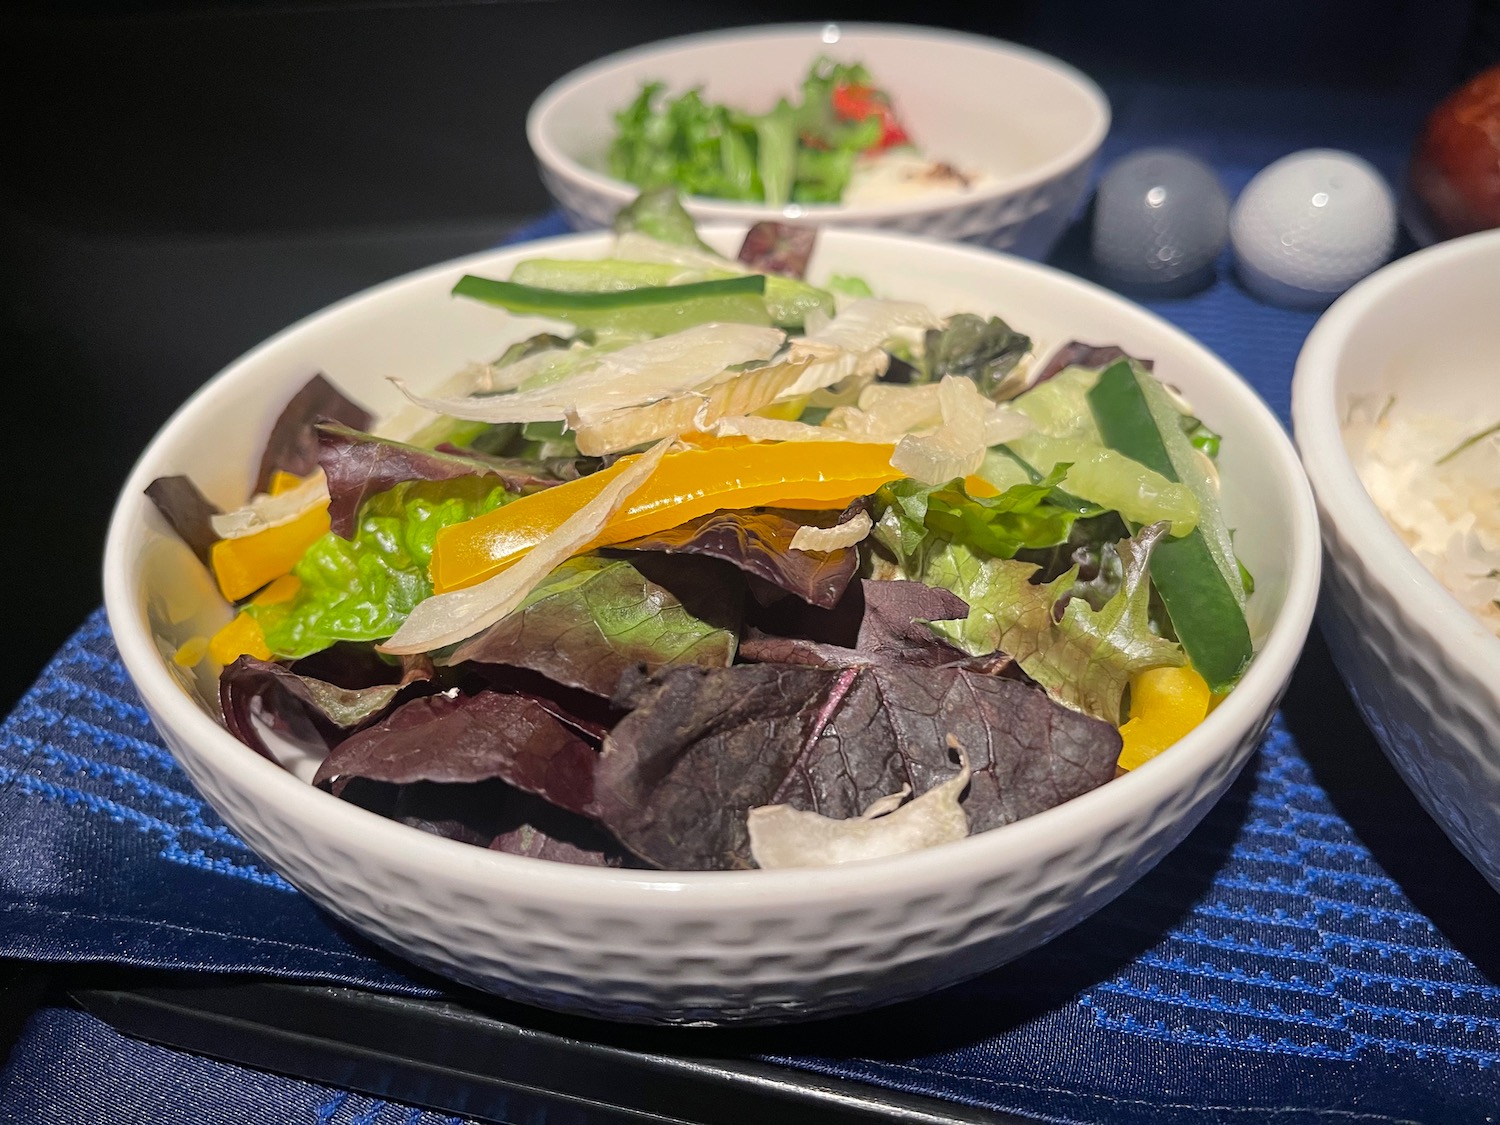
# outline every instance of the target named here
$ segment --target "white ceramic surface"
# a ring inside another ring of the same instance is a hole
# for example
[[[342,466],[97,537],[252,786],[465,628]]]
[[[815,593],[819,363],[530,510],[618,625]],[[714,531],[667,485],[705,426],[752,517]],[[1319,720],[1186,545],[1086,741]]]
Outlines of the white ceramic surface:
[[[622,1020],[673,1022],[775,1021],[850,1011],[903,999],[976,975],[1041,944],[1111,900],[1181,840],[1226,788],[1257,744],[1304,642],[1316,596],[1319,555],[1311,497],[1289,439],[1254,393],[1208,351],[1135,305],[1061,272],[968,247],[884,234],[830,231],[822,236],[811,275],[856,274],[888,296],[923,299],[938,310],[1000,313],[1048,350],[1079,336],[1155,358],[1160,375],[1184,389],[1203,418],[1224,433],[1222,464],[1227,514],[1258,583],[1250,614],[1259,653],[1239,687],[1186,739],[1136,772],[1036,817],[927,852],[835,868],[789,871],[662,873],[573,867],[477,849],[388,822],[301,782],[228,736],[166,659],[176,641],[225,616],[204,571],[167,529],[141,491],[156,475],[187,472],[220,504],[238,503],[250,485],[262,442],[286,398],[316,370],[379,413],[399,405],[387,375],[402,375],[421,387],[541,326],[447,294],[465,271],[503,277],[523,256],[600,256],[608,236],[569,236],[440,265],[351,298],[271,339],[220,374],[182,408],[146,451],[123,492],[112,522],[105,564],[106,605],[122,658],[165,739],[203,794],[253,849],[326,909],[383,945],[440,974],[525,1002]],[[743,228],[711,228],[709,241],[732,248]]]
[[[1094,82],[1067,65],[1036,51],[981,36],[903,25],[821,23],[740,28],[673,39],[608,56],[562,78],[539,97],[528,114],[528,138],[549,191],[577,230],[608,227],[615,213],[637,196],[637,188],[606,174],[606,157],[616,112],[633,101],[645,81],[660,80],[675,94],[701,84],[705,98],[758,112],[772,108],[779,96],[796,94],[810,64],[821,54],[867,65],[878,84],[889,90],[903,123],[926,155],[995,177],[975,190],[887,204],[854,206],[815,204],[788,209],[691,197],[684,202],[696,220],[746,223],[782,217],[832,226],[886,229],[984,245],[1036,259],[1047,255],[1082,200],[1095,154],[1108,131],[1111,109]]]
[[[1293,388],[1293,419],[1297,443],[1318,502],[1326,551],[1325,596],[1319,618],[1341,673],[1381,746],[1423,804],[1491,884],[1500,890],[1500,643],[1433,578],[1387,523],[1361,484],[1351,456],[1361,435],[1346,424],[1356,398],[1381,405],[1394,394],[1393,410],[1443,413],[1481,425],[1500,416],[1500,230],[1439,244],[1387,266],[1351,289],[1319,320],[1298,358]]]

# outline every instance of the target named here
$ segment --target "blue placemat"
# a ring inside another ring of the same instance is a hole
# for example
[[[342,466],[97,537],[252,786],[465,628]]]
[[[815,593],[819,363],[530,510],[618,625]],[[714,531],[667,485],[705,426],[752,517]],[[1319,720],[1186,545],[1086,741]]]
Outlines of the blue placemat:
[[[860,1019],[767,1032],[749,1041],[758,1053],[801,1069],[1052,1121],[1170,1122],[1489,1121],[1500,1102],[1500,901],[1445,840],[1378,755],[1315,636],[1259,755],[1201,827],[1148,877],[1099,915],[1028,957],[965,986]],[[0,957],[274,974],[418,994],[441,990],[324,917],[224,829],[162,748],[119,665],[101,613],[71,639],[0,729]],[[437,1121],[432,1115],[129,1042],[80,1012],[45,1007],[33,1017],[0,1079],[0,1121]],[[1320,102],[1320,125],[1292,100],[1268,110],[1265,93],[1226,94],[1189,112],[1181,95],[1143,89],[1115,97],[1116,127],[1104,160],[1145,143],[1178,143],[1211,159],[1233,191],[1269,160],[1310,143],[1358,150],[1397,181],[1413,109]],[[1285,420],[1293,358],[1316,317],[1257,304],[1233,282],[1226,259],[1216,284],[1194,297],[1148,304],[1229,360]],[[1087,274],[1080,223],[1053,260]],[[531,238],[563,231],[555,216],[518,233]]]

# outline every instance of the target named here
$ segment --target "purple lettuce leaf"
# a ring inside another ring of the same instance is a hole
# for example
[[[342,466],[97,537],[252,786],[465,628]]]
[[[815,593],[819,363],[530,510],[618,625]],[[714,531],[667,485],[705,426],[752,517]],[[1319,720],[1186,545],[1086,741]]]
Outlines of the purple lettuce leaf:
[[[851,586],[840,604],[840,615],[832,619],[846,636],[851,624],[855,631],[851,646],[812,638],[808,633],[828,635],[828,629],[814,626],[807,633],[780,636],[752,629],[740,645],[740,659],[751,662],[804,664],[821,667],[841,667],[888,662],[935,666],[964,661],[969,655],[935,633],[926,622],[966,618],[969,611],[967,603],[949,591],[911,581],[874,581],[865,579]]]
[[[591,820],[574,815],[539,798],[511,789],[495,833],[486,846],[493,850],[553,861],[594,866],[643,866],[640,862],[620,845],[608,832]]]
[[[442,662],[496,664],[533,670],[558,683],[608,698],[626,670],[640,665],[652,670],[674,663],[724,667],[734,659],[739,631],[742,584],[732,569],[711,559],[639,555],[628,558],[593,554],[578,556],[560,565],[531,592],[514,612],[458,647]]]
[[[329,513],[331,531],[345,539],[353,538],[359,511],[365,500],[408,480],[445,480],[466,476],[496,476],[510,492],[518,493],[554,483],[530,473],[514,473],[502,469],[491,459],[463,454],[439,452],[380,438],[334,422],[316,425],[317,458],[327,480],[330,497]]]
[[[466,784],[419,782],[401,786],[352,778],[338,795],[345,800],[420,831],[480,847],[559,862],[596,866],[640,865],[596,824],[495,780]]]
[[[791,551],[791,540],[804,525],[831,526],[834,520],[819,522],[813,512],[800,521],[779,512],[759,510],[723,510],[655,534],[614,545],[616,550],[707,555],[732,564],[747,574],[820,607],[831,608],[840,600],[858,566],[858,551],[852,547],[827,552]],[[859,509],[850,508],[835,521],[842,524]]]
[[[598,470],[602,463],[600,458],[582,456],[537,458],[505,456],[444,442],[435,446],[435,452],[468,458],[486,465],[493,471],[514,480],[526,489],[540,488],[580,478]]]
[[[811,255],[816,245],[818,230],[814,227],[771,221],[761,221],[750,227],[742,243],[738,256],[740,262],[755,271],[801,279],[805,277]]]
[[[373,415],[346,397],[321,374],[316,374],[289,401],[274,425],[263,453],[256,480],[255,492],[264,492],[268,490],[273,473],[279,470],[301,477],[309,475],[318,465],[318,439],[315,427],[320,420],[331,420],[358,430],[367,430],[373,422]]]
[[[454,691],[410,700],[378,722],[350,736],[333,749],[312,778],[315,785],[330,784],[337,792],[351,777],[403,786],[417,782],[470,783],[497,779],[578,814],[591,805],[597,751],[591,743],[556,718],[533,697],[487,690],[468,695]]]
[[[871,803],[908,785],[918,796],[954,773],[946,742],[951,734],[967,754],[974,776],[962,805],[975,833],[1038,813],[1111,780],[1121,745],[1115,728],[1060,706],[1033,686],[958,666],[928,668],[884,664],[828,670],[779,664],[745,664],[717,670],[673,668],[626,686],[621,701],[635,707],[607,737],[596,775],[594,815],[640,858],[666,869],[734,869],[752,866],[745,818],[753,807],[782,803],[837,819],[859,816]]]
[[[372,687],[383,684],[404,683],[434,679],[435,671],[431,659],[425,654],[395,657],[382,656],[371,643],[361,642],[339,642],[312,655],[292,661],[289,666],[294,673],[348,689]]]
[[[176,533],[206,567],[210,564],[210,550],[220,537],[213,529],[211,517],[223,511],[207,499],[188,477],[179,475],[156,478],[146,489],[145,493]]]
[[[1155,366],[1152,360],[1139,358],[1130,355],[1117,345],[1096,346],[1079,341],[1071,341],[1052,355],[1040,373],[1027,384],[1032,386],[1051,378],[1059,372],[1069,367],[1102,368],[1120,358],[1133,359],[1149,372]]]
[[[340,744],[350,732],[377,719],[390,708],[406,687],[425,682],[431,674],[417,667],[398,680],[350,688],[301,673],[281,664],[242,654],[220,674],[220,701],[226,727],[230,733],[265,757],[276,760],[253,719],[259,717],[266,725],[298,742],[332,748]]]

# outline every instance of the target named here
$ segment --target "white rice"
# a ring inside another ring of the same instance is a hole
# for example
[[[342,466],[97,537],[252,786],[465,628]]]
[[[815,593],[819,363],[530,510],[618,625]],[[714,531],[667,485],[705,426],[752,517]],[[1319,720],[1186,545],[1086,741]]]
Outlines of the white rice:
[[[1490,428],[1496,420],[1462,421],[1445,416],[1392,410],[1388,405],[1371,424],[1363,456],[1356,467],[1372,499],[1427,569],[1473,614],[1500,637],[1500,433],[1492,433],[1449,457],[1461,444]]]

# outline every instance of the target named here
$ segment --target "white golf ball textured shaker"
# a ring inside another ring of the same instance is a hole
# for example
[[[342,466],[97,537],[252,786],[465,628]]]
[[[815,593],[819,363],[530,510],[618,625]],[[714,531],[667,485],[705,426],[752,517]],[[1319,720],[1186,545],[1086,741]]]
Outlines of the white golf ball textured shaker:
[[[1397,208],[1391,191],[1378,171],[1357,156],[1336,150],[1312,149],[1285,156],[1260,171],[1243,190],[1233,208],[1230,223],[1231,240],[1241,280],[1252,293],[1269,303],[1306,308],[1322,308],[1359,280],[1386,262],[1393,249],[1397,231]]]
[[[1190,289],[1207,280],[1213,264],[1228,240],[1229,200],[1217,176],[1204,162],[1182,151],[1168,148],[1151,148],[1138,151],[1118,160],[1102,179],[1096,195],[1091,247],[1094,259],[1107,280],[1122,287],[1150,289],[1163,294]]]

